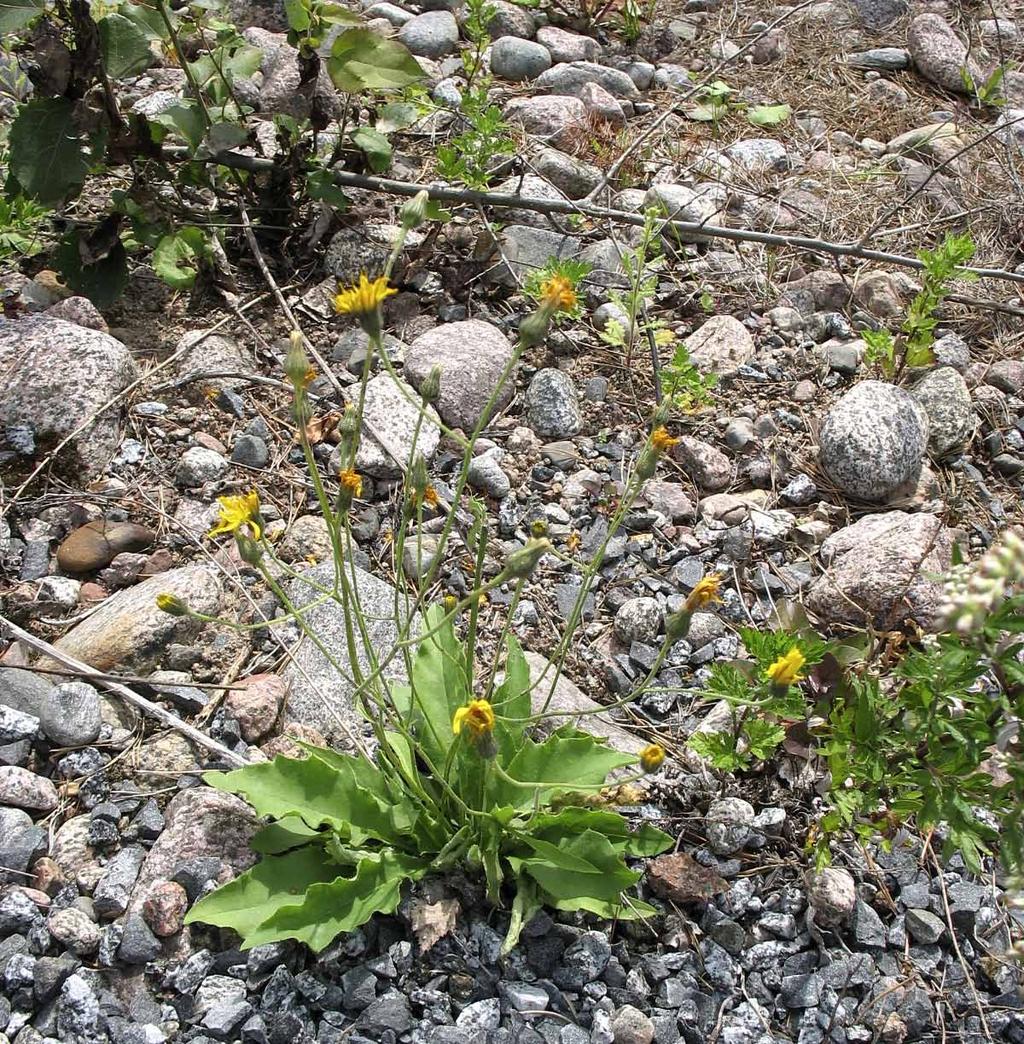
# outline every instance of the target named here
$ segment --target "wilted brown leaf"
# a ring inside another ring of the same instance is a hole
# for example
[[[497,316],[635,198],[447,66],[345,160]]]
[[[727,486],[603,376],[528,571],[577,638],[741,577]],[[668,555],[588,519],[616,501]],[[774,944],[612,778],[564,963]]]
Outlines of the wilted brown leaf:
[[[313,418],[307,422],[305,429],[307,439],[312,446],[325,441],[335,441],[331,439],[341,419],[341,411],[333,410],[321,416]],[[298,435],[294,441],[298,442]]]
[[[423,953],[427,952],[442,938],[455,928],[460,905],[456,899],[443,899],[433,903],[418,901],[411,904],[410,915],[411,926]]]

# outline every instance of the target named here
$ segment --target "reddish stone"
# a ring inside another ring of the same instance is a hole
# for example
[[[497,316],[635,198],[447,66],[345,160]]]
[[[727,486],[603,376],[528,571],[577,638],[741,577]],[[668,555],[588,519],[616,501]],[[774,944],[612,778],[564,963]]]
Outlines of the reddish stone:
[[[154,882],[143,901],[142,914],[144,919],[156,936],[163,938],[173,935],[181,930],[188,907],[188,898],[185,889],[175,882],[163,880]]]
[[[242,737],[253,744],[269,733],[276,721],[287,693],[287,684],[280,676],[272,674],[259,674],[239,681],[228,693],[225,702],[226,707],[238,720]]]

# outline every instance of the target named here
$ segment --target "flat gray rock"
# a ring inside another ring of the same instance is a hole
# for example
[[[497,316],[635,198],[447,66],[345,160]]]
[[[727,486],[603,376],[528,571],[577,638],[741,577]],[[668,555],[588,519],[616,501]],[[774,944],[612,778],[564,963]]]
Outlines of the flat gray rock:
[[[640,92],[628,74],[620,70],[588,61],[577,61],[557,64],[540,75],[535,82],[538,89],[553,95],[564,95],[579,98],[585,86],[591,83],[596,83],[616,98],[630,100],[640,98]]]
[[[355,703],[356,686],[349,661],[345,609],[338,601],[327,600],[314,605],[303,614],[305,625],[332,654],[337,661],[340,672],[306,634],[300,639],[282,676],[291,689],[282,710],[282,724],[296,722],[316,728],[330,741],[348,749],[353,746],[350,736],[362,737],[365,720]],[[344,567],[350,583],[354,572],[360,606],[370,644],[376,656],[388,656],[400,636],[396,620],[396,592],[393,586],[348,563]],[[288,584],[288,595],[298,607],[320,600],[321,595],[300,578]],[[307,574],[316,584],[333,588],[335,572],[333,561],[318,566]],[[407,677],[403,658],[399,653],[382,672],[390,680],[405,681]],[[364,676],[370,672],[370,661],[358,629],[356,633],[357,664]]]
[[[935,457],[941,457],[969,442],[977,422],[969,390],[963,376],[950,366],[942,366],[929,372],[911,389],[911,393],[923,407],[928,417],[929,425],[928,449]]]

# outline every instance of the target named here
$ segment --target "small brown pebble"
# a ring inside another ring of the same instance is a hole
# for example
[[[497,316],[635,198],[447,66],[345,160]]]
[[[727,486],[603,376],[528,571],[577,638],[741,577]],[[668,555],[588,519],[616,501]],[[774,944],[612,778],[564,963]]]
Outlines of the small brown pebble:
[[[714,896],[729,890],[729,883],[713,870],[699,863],[686,853],[681,852],[660,856],[650,861],[646,867],[647,880],[652,890],[660,897],[678,902],[706,901]]]
[[[85,524],[72,532],[61,544],[57,552],[58,565],[63,570],[70,573],[90,572],[108,566],[119,553],[144,551],[154,542],[155,534],[145,527],[129,522],[115,522],[104,519],[99,519]]]
[[[163,938],[175,934],[181,930],[188,907],[188,898],[184,888],[177,883],[165,880],[154,882],[142,904],[142,915],[147,924],[156,936]]]
[[[300,740],[311,745],[326,747],[327,743],[323,735],[313,727],[297,723],[292,723],[287,726],[284,734],[272,738],[261,746],[261,750],[271,759],[279,754],[293,758],[304,758],[308,756],[306,751],[294,741]]]
[[[276,721],[287,692],[287,684],[280,676],[272,674],[258,674],[237,682],[240,687],[229,690],[225,702],[226,706],[237,719],[243,739],[251,743],[256,742],[269,733]]]
[[[66,884],[66,879],[59,865],[51,857],[45,856],[38,859],[32,867],[34,876],[33,881],[33,887],[46,894],[52,896]]]
[[[80,603],[95,603],[105,599],[108,593],[102,585],[91,582],[84,582],[80,589]]]
[[[215,437],[205,432],[196,432],[193,437],[194,444],[211,450],[220,454],[226,454],[227,450],[226,446],[219,440]]]

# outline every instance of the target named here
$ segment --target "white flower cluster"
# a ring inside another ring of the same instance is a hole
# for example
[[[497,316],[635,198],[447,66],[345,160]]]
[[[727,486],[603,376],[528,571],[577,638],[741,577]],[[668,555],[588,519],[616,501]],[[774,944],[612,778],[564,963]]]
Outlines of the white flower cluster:
[[[1024,528],[1010,528],[1005,531],[998,542],[972,566],[962,565],[955,568],[947,578],[944,593],[943,617],[948,629],[963,634],[968,634],[980,627],[988,615],[999,607],[1015,586],[1024,580]]]

